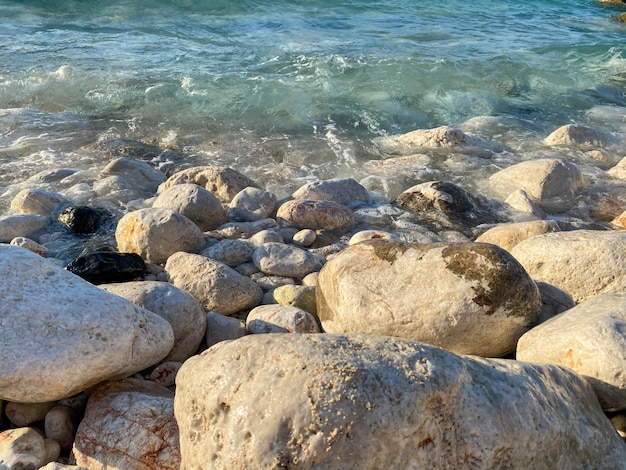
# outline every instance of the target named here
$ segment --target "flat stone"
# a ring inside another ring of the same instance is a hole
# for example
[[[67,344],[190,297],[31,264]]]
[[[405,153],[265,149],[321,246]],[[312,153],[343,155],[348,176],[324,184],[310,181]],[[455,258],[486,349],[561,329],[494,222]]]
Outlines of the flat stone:
[[[195,223],[203,232],[211,230],[224,223],[227,222],[228,218],[220,200],[209,191],[195,184],[177,184],[160,193],[153,203],[151,207],[171,209],[177,211]]]
[[[251,310],[246,319],[246,325],[249,333],[254,334],[277,333],[319,333],[321,332],[315,317],[310,313],[293,306],[285,305],[261,305]]]
[[[444,148],[467,147],[487,147],[487,141],[471,134],[467,134],[461,130],[447,126],[442,126],[437,128],[427,129],[419,129],[398,136],[382,137],[374,139],[375,143],[383,152],[401,154],[411,153],[423,148]]]
[[[262,245],[253,252],[252,259],[256,266],[264,273],[271,275],[297,278],[301,278],[312,272],[317,271],[323,266],[325,259],[319,256],[297,247],[279,243],[267,243]]]
[[[234,239],[235,240],[225,239],[201,251],[199,254],[208,258],[210,258],[225,264],[231,267],[235,267],[251,260],[254,249],[246,240]]]
[[[350,470],[452,468],[499,468],[622,468],[626,458],[626,446],[602,411],[590,386],[574,372],[554,365],[534,365],[508,360],[492,360],[459,356],[431,346],[402,339],[367,335],[272,334],[247,336],[234,341],[220,343],[185,362],[178,375],[174,411],[180,429],[181,468],[204,468],[209,461],[212,468],[315,468]]]
[[[17,237],[12,239],[10,243],[12,245],[18,246],[26,249],[41,256],[45,256],[48,252],[48,249],[44,246],[28,238],[24,237]]]

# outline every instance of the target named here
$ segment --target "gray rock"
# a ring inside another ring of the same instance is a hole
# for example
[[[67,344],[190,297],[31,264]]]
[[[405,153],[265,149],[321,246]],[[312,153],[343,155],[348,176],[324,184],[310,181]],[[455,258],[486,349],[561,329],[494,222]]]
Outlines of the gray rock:
[[[152,194],[156,192],[160,184],[165,181],[165,176],[162,172],[143,161],[125,157],[120,157],[109,162],[100,173],[103,178],[112,177],[117,177],[129,182],[136,190]]]
[[[222,341],[237,339],[246,335],[247,333],[245,322],[236,318],[230,317],[214,312],[207,312],[207,328],[205,341],[208,348]]]
[[[598,296],[586,301],[530,330],[520,338],[517,347],[517,359],[528,362],[559,364],[570,368],[587,379],[593,387],[604,409],[612,411],[626,410],[626,375],[623,368],[626,360],[626,295],[622,294]]]
[[[252,222],[233,222],[224,224],[218,227],[214,230],[207,233],[210,237],[218,239],[234,239],[243,238],[247,239],[252,237],[259,232],[278,227],[278,223],[273,219],[267,218]]]
[[[626,233],[621,231],[574,230],[576,231],[549,233],[524,240],[511,249],[511,253],[519,261],[534,280],[549,283],[570,294],[577,303],[595,296],[606,293],[621,293],[626,291]]]
[[[137,281],[112,284],[105,284],[98,286],[108,292],[119,296],[137,305],[158,315],[168,321],[174,333],[174,345],[163,361],[178,361],[182,362],[196,353],[205,334],[206,326],[206,316],[202,307],[192,295],[168,283],[155,281]]]
[[[361,202],[369,203],[369,193],[365,187],[352,178],[338,178],[329,180],[307,183],[294,192],[292,196],[296,199],[304,200],[333,201],[340,204],[348,206],[354,203]]]
[[[166,388],[150,381],[127,379],[101,385],[90,396],[85,415],[78,428],[73,449],[73,454],[77,464],[93,470],[102,470],[114,468],[125,469],[147,469],[178,470],[180,466],[179,433],[173,413],[173,393]]]
[[[232,342],[223,342],[185,362],[178,375],[174,411],[181,432],[181,469],[204,468],[209,461],[212,468],[319,468],[334,470],[357,470],[421,468],[531,468],[535,469],[578,468],[622,468],[626,457],[626,446],[602,412],[591,387],[576,374],[564,368],[511,361],[461,357],[427,345],[401,339],[363,335],[276,334],[247,336]]]
[[[257,306],[261,302],[262,290],[255,282],[226,265],[202,256],[179,252],[168,258],[165,268],[175,286],[188,292],[196,298],[206,311],[215,311],[222,314],[228,315]]]
[[[148,208],[126,213],[118,223],[115,234],[119,251],[139,254],[148,263],[164,263],[171,254],[179,251],[196,252],[202,248],[205,242],[204,237],[197,225],[181,214],[171,209],[159,208]]]
[[[220,200],[207,190],[195,184],[179,184],[173,186],[159,194],[153,203],[151,207],[171,209],[177,211],[195,223],[203,232],[211,230],[224,223],[227,222],[228,218]]]
[[[63,195],[56,192],[47,191],[40,189],[24,189],[17,194],[12,200],[10,206],[13,211],[23,214],[32,214],[51,217],[56,209],[71,204],[71,199]]]
[[[58,442],[61,448],[65,450],[71,449],[73,444],[79,419],[74,409],[68,406],[62,405],[57,405],[48,412],[45,417],[44,427],[46,437],[53,439]]]
[[[0,243],[8,243],[13,239],[17,237],[36,238],[38,234],[40,234],[49,223],[49,217],[31,214],[22,214],[20,215],[12,215],[0,217]]]
[[[320,272],[317,285],[317,314],[326,333],[363,333],[402,337],[435,345],[460,354],[471,354],[489,357],[500,357],[514,350],[517,339],[535,323],[541,306],[540,296],[535,284],[522,267],[509,253],[494,245],[473,243],[410,244],[384,240],[370,240],[353,245],[329,260]]]
[[[310,313],[293,306],[285,305],[263,305],[256,307],[250,311],[246,319],[246,324],[248,332],[252,334],[281,333],[321,333],[320,328],[314,316]]]
[[[355,225],[356,221],[354,213],[350,208],[332,201],[291,200],[282,204],[277,211],[277,218],[282,220],[286,223],[300,229],[309,229],[316,230],[321,229],[343,233],[347,231]]]
[[[24,249],[9,245],[0,245],[0,296],[3,300],[0,304],[0,342],[3,352],[3,359],[0,363],[0,399],[22,402],[47,402],[70,396],[110,378],[130,375],[152,365],[168,354],[173,345],[174,337],[169,323],[157,315],[95,287],[52,262]],[[24,338],[28,338],[28,347],[24,347]]]
[[[231,267],[235,267],[246,262],[251,261],[252,254],[254,250],[250,243],[244,240],[235,239],[233,240],[225,239],[201,251],[199,254],[208,258],[210,258],[225,264]]]
[[[528,218],[539,219],[545,219],[546,215],[542,208],[533,202],[533,201],[523,189],[516,189],[503,201],[513,209],[523,214],[527,214]]]
[[[269,230],[262,230],[258,232],[253,235],[247,240],[254,248],[258,248],[260,246],[265,243],[273,242],[280,243],[284,243],[285,241],[281,234],[276,230],[271,229]]]
[[[243,221],[254,221],[266,218],[271,216],[276,208],[277,202],[277,198],[273,193],[254,187],[248,187],[237,193],[230,203],[229,217],[234,220]]]
[[[294,279],[290,277],[278,276],[268,276],[258,273],[259,275],[256,274],[251,277],[261,288],[264,292],[271,291],[277,288],[283,286],[296,284],[295,283]]]
[[[576,303],[570,294],[548,283],[536,281],[536,284],[539,290],[542,302],[542,306],[537,321],[538,323],[542,323],[559,314],[574,307]]]
[[[324,258],[297,247],[278,243],[267,243],[262,245],[254,251],[252,258],[256,266],[263,272],[270,275],[301,278],[314,271],[319,271],[325,262]]]
[[[54,405],[54,402],[32,403],[22,403],[10,402],[6,404],[5,413],[10,422],[16,427],[25,427],[30,425],[39,421],[43,421],[46,415]]]

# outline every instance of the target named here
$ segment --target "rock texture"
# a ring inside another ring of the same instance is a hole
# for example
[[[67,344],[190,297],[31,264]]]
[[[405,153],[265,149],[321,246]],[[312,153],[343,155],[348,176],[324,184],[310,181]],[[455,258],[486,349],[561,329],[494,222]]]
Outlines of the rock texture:
[[[626,409],[626,375],[623,368],[626,363],[626,294],[614,294],[595,297],[534,328],[520,338],[517,348],[517,359],[522,361],[557,364],[569,367],[586,378],[594,388],[604,409],[615,411]]]
[[[84,418],[79,426],[73,450],[77,464],[93,470],[103,470],[113,468],[143,470],[178,470],[180,465],[179,433],[173,414],[173,393],[167,389],[151,382],[132,379],[108,383],[97,388],[90,396]]]
[[[0,468],[10,470],[36,470],[46,464],[46,449],[44,438],[38,433],[36,429],[28,427],[24,427],[5,431],[0,433]]]
[[[344,470],[396,469],[493,468],[622,468],[626,458],[626,446],[602,412],[591,387],[574,372],[555,366],[526,364],[521,362],[461,357],[427,345],[396,338],[355,335],[350,336],[285,334],[281,335],[251,335],[232,342],[221,343],[185,362],[177,378],[175,413],[181,431],[181,470],[201,468],[284,468]]]
[[[278,209],[277,214],[277,218],[283,220],[288,224],[301,229],[309,228],[314,230],[321,229],[340,232],[344,232],[353,227],[356,221],[353,211],[344,205],[331,201],[303,200],[290,200],[281,205]]]
[[[75,394],[109,378],[126,376],[150,366],[168,354],[172,347],[174,339],[171,327],[164,319],[125,300],[105,292],[61,268],[56,264],[22,248],[9,245],[0,245],[0,319],[0,342],[4,358],[0,362],[0,399],[22,402],[40,402],[53,401]]]
[[[262,305],[251,310],[247,317],[246,322],[248,331],[253,334],[276,333],[320,333],[320,329],[314,316],[310,313],[293,306],[283,305]]]
[[[621,231],[609,231],[575,230],[577,231],[549,233],[524,240],[511,249],[511,253],[524,267],[533,279],[549,283],[569,293],[577,303],[597,295],[608,293],[620,293],[626,291],[626,233]]]
[[[259,187],[252,179],[232,168],[216,166],[201,166],[186,169],[176,173],[168,178],[159,188],[159,193],[177,184],[192,183],[203,187],[215,195],[221,202],[230,202],[234,197],[238,193],[247,187]]]
[[[497,245],[509,251],[521,241],[541,234],[560,231],[558,224],[554,221],[548,221],[540,220],[538,221],[530,221],[501,225],[491,228],[476,238],[476,242],[489,243]]]
[[[295,246],[270,242],[262,245],[253,252],[252,259],[257,268],[264,273],[275,276],[284,276],[288,277],[301,278],[314,271],[319,271],[324,263],[325,259],[317,255]]]
[[[387,137],[382,137],[375,139],[375,143],[383,152],[404,154],[423,148],[447,148],[477,146],[479,145],[484,146],[487,142],[474,135],[465,133],[461,130],[447,126],[441,126],[433,129],[418,129],[402,135]]]
[[[214,229],[221,224],[227,222],[228,218],[220,200],[207,190],[195,184],[177,184],[162,192],[154,201],[152,206],[158,208],[165,208],[174,210],[180,213],[195,223],[203,232]]]
[[[320,272],[317,285],[317,314],[326,333],[364,333],[403,337],[432,344],[457,353],[497,357],[514,350],[516,341],[536,321],[541,305],[539,293],[536,286],[518,262],[507,252],[493,245],[473,243],[410,244],[384,240],[370,240],[353,245],[329,260]]]
[[[32,214],[44,216],[51,216],[56,209],[63,206],[71,204],[71,200],[67,197],[61,194],[55,192],[38,189],[31,188],[20,191],[11,201],[11,209],[17,213],[28,214]]]
[[[586,150],[601,148],[617,142],[616,137],[610,133],[606,133],[584,126],[572,124],[568,124],[557,129],[548,136],[544,142],[546,145],[560,147],[574,147]]]

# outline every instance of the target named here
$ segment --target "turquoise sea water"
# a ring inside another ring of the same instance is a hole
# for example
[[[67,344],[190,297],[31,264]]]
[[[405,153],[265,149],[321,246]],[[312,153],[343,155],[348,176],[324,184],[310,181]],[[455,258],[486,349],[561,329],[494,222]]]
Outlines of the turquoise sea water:
[[[292,167],[293,176],[327,176],[359,170],[362,161],[381,157],[370,147],[373,138],[443,125],[460,126],[473,118],[486,116],[512,122],[512,129],[481,129],[492,138],[496,133],[515,149],[543,137],[560,125],[576,122],[609,131],[622,131],[626,123],[626,25],[616,18],[625,9],[588,0],[445,1],[367,0],[336,1],[116,0],[101,2],[82,0],[0,1],[0,185],[6,185],[48,165],[92,165],[72,152],[107,135],[153,143],[187,154],[195,161],[211,158],[255,171],[271,160]]]

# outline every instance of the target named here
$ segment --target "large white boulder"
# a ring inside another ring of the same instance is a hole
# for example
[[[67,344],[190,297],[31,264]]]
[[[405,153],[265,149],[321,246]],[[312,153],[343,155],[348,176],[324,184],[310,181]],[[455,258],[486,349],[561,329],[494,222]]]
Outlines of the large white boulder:
[[[541,304],[538,288],[521,266],[508,252],[494,245],[475,243],[442,243],[426,244],[404,243],[385,240],[370,240],[351,246],[329,260],[320,272],[317,283],[317,314],[326,333],[363,333],[402,337],[435,345],[460,354],[473,354],[490,357],[502,356],[514,350],[517,339],[530,328],[536,320]]]
[[[615,231],[576,230],[543,234],[522,241],[511,249],[511,253],[524,267],[533,279],[549,283],[569,293],[577,303],[594,296],[606,293],[621,293],[626,291],[626,232]]]
[[[41,402],[52,401],[73,395],[107,379],[125,377],[153,365],[168,354],[174,343],[172,328],[166,320],[119,297],[103,291],[50,261],[22,248],[9,245],[0,245],[0,333],[2,356],[0,360],[0,399],[19,402]]]
[[[204,468],[287,468],[340,470],[476,468],[488,469],[503,468],[562,469],[571,468],[623,468],[626,457],[626,446],[604,414],[589,384],[572,371],[554,365],[535,365],[514,361],[462,357],[431,346],[402,339],[364,335],[324,335],[278,334],[274,335],[250,335],[231,342],[222,342],[185,362],[178,374],[174,410],[181,433],[181,470]]]
[[[563,365],[572,369],[586,378],[594,388],[604,409],[613,411],[626,409],[626,294],[607,294],[590,299],[532,329],[521,337],[517,346],[517,359],[523,361]]]

